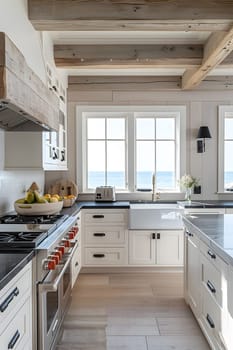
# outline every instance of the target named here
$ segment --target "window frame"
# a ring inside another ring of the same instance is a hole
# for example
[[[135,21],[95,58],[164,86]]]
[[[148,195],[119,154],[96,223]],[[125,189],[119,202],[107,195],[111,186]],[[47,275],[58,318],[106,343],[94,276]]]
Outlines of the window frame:
[[[224,173],[225,167],[224,169],[225,148],[225,137],[224,133],[225,129],[224,125],[225,123],[225,118],[229,118],[229,117],[233,119],[233,105],[225,105],[227,106],[221,105],[223,106],[218,106],[218,193],[231,194],[233,193],[231,191],[227,191],[225,190],[224,181]]]
[[[86,175],[87,165],[87,151],[86,147],[87,125],[83,120],[87,120],[86,116],[107,117],[106,113],[110,117],[126,117],[126,127],[125,131],[126,141],[126,153],[125,157],[126,163],[126,184],[129,187],[124,190],[116,191],[119,193],[139,193],[136,189],[136,117],[152,115],[157,115],[157,117],[163,115],[168,117],[175,116],[176,134],[176,150],[175,168],[177,179],[180,178],[180,175],[186,172],[186,106],[182,105],[156,106],[99,106],[76,106],[76,125],[77,129],[76,138],[76,167],[77,181],[81,193],[93,193],[96,189],[87,189],[86,186],[87,173]],[[181,193],[178,183],[175,190],[161,191],[161,193]]]

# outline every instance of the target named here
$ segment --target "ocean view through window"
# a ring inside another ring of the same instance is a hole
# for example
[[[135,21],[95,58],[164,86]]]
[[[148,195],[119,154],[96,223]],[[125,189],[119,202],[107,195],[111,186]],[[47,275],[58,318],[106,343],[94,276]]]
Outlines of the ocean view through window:
[[[82,188],[84,192],[92,192],[96,187],[103,186],[114,186],[117,191],[137,192],[152,190],[152,175],[156,173],[156,189],[162,192],[174,192],[179,191],[179,186],[178,182],[181,172],[185,165],[185,157],[181,157],[185,151],[185,147],[181,148],[181,139],[184,145],[185,135],[185,108],[181,106],[163,106],[137,107],[133,110],[134,106],[120,107],[96,107],[96,111],[93,111],[94,107],[88,106],[84,112],[79,112],[79,126],[82,132],[80,133],[82,140],[80,144],[79,153],[82,158],[82,169],[78,171],[82,178]],[[181,138],[181,128],[183,133]]]

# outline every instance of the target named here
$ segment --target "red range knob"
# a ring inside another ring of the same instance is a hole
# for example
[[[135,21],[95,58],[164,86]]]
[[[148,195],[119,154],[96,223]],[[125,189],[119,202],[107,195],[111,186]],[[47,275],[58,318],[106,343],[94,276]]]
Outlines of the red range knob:
[[[58,251],[58,247],[54,252],[53,255],[55,255],[59,257],[59,261],[60,260],[62,259],[62,255],[63,255],[61,251],[59,249]]]
[[[66,246],[62,245],[58,247],[58,251],[62,254],[60,255],[64,255],[65,251],[65,247]]]
[[[59,264],[60,259],[60,255],[56,253],[52,253],[51,259],[55,261],[56,265]]]
[[[47,267],[48,270],[55,270],[56,265],[55,261],[51,259],[52,260],[48,260]]]
[[[65,248],[70,247],[70,241],[67,239],[63,239],[62,242],[64,245],[64,247],[67,247]]]
[[[69,239],[72,239],[70,240],[74,239],[75,235],[75,232],[73,231],[69,231],[68,234]]]

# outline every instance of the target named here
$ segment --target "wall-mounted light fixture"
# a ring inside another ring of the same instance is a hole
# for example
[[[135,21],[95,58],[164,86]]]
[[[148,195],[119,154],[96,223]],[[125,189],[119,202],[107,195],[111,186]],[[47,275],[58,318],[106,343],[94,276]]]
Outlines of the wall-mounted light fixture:
[[[208,126],[201,126],[199,129],[197,137],[197,153],[201,153],[205,152],[205,139],[207,138],[211,138],[211,135]]]

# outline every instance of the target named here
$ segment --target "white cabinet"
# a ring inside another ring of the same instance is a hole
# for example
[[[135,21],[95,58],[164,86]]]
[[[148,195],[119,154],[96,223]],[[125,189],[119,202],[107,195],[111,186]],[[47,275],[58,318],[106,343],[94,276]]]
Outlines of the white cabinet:
[[[185,292],[186,300],[189,304],[196,317],[199,318],[200,310],[200,294],[201,281],[200,258],[200,252],[199,250],[200,242],[198,238],[190,232],[186,232],[185,250]]]
[[[33,169],[56,170],[67,170],[67,153],[66,120],[66,116],[62,113],[60,113],[59,122],[59,132],[5,132],[5,169]]]
[[[201,268],[202,274],[201,297],[201,319],[200,319],[202,328],[209,338],[209,340],[213,347],[217,349],[231,349],[229,341],[229,336],[227,304],[227,290],[228,266],[218,255],[214,250],[203,242],[201,242],[200,245]]]
[[[186,299],[198,321],[212,349],[217,350],[231,350],[233,343],[232,330],[233,322],[229,311],[231,302],[227,301],[227,287],[229,282],[228,271],[228,264],[220,258],[218,254],[208,245],[191,232],[186,232],[185,257],[185,295]],[[232,295],[229,297],[232,299]]]
[[[133,265],[148,265],[171,266],[183,266],[183,231],[179,230],[167,230],[153,231],[129,230],[129,263]]]
[[[156,257],[156,235],[154,231],[136,231],[130,230],[129,233],[129,264],[136,265],[155,265]]]
[[[43,132],[43,152],[44,166],[45,170],[67,170],[67,119],[65,114],[60,111],[59,116],[59,132]]]
[[[0,317],[0,349],[3,350],[8,349],[21,350],[25,349],[32,350],[32,264],[30,261],[0,292],[0,306],[1,310]]]
[[[128,265],[128,232],[127,228],[128,224],[128,209],[84,209],[82,212],[82,230],[83,234],[82,251],[82,262],[83,266],[123,266]]]
[[[183,264],[184,248],[184,237],[183,230],[166,230],[162,231],[159,231],[156,235],[157,240],[156,249],[156,261],[157,265],[180,266],[184,265]]]

